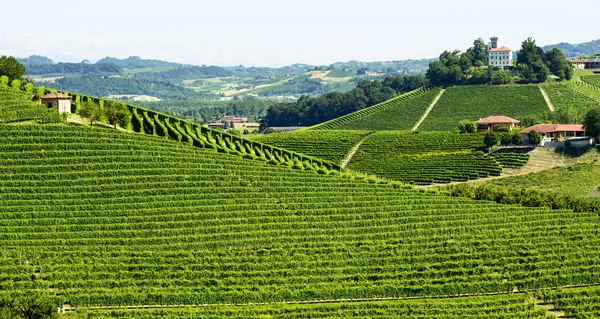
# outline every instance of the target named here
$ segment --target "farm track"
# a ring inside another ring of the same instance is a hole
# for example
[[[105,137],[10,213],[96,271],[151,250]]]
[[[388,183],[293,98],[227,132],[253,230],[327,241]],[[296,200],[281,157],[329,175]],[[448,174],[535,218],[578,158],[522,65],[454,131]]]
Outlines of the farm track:
[[[356,153],[362,144],[372,133],[371,133],[364,137],[355,145],[353,147],[346,157],[342,162],[340,166],[341,168],[345,168]]]
[[[542,86],[539,86],[540,91],[542,94],[551,112],[555,112],[555,108],[552,101],[549,96],[548,94]]]
[[[445,91],[445,89],[441,89],[441,90],[437,96],[434,99],[430,105],[422,116],[419,120],[411,130],[414,131],[416,131],[421,124],[429,114],[433,108],[437,103]]]
[[[471,294],[440,295],[424,296],[394,297],[383,297],[347,299],[324,299],[306,300],[292,301],[270,302],[244,303],[203,304],[154,305],[139,305],[117,306],[99,306],[83,307],[92,310],[134,309],[144,309],[159,308],[163,309],[174,308],[204,308],[213,307],[234,306],[238,307],[249,306],[256,306],[300,304],[313,304],[344,303],[372,302],[383,301],[408,300],[441,299],[448,299],[466,297],[492,296],[514,294],[520,294],[540,290],[550,290],[563,289],[580,288],[600,286],[600,283],[592,283],[588,284],[572,285],[565,286],[549,287],[537,289],[519,290],[516,289],[512,291],[494,292]],[[62,308],[66,311],[76,311],[77,307],[73,307],[65,304]],[[541,301],[537,304],[541,306]]]

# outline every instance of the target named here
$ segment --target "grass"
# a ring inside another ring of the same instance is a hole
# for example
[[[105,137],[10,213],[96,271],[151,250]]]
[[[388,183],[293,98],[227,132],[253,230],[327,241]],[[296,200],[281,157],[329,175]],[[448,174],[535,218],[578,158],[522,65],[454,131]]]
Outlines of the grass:
[[[524,175],[492,180],[486,183],[494,185],[538,190],[563,194],[579,197],[598,196],[597,190],[600,185],[600,162],[596,160],[590,163],[581,163],[569,166],[558,167],[540,172]]]

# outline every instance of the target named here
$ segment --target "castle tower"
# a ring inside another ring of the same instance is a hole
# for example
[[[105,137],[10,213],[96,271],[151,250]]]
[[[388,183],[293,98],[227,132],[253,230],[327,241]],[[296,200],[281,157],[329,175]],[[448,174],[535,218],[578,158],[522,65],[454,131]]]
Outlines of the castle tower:
[[[498,47],[497,45],[498,43],[498,37],[494,36],[490,38],[491,42],[490,45],[490,49],[494,49]]]

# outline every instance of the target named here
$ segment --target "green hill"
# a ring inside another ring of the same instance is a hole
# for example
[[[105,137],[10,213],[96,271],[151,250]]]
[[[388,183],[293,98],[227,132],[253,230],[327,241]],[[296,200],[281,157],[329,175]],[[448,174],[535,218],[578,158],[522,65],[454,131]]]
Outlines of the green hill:
[[[0,81],[0,123],[18,122],[30,120],[38,120],[46,123],[50,122],[54,123],[59,121],[59,116],[57,112],[50,110],[38,103],[32,102],[33,90],[30,92],[25,92],[15,88],[8,86],[4,82]]]
[[[330,130],[326,131],[322,130],[303,130],[297,132],[260,135],[252,139],[254,140],[263,143],[272,145],[300,153],[324,159],[336,163],[340,163],[357,143],[369,134],[369,131],[335,130]]]
[[[205,148],[198,148],[161,137],[84,127],[3,125],[0,130],[0,296],[39,292],[51,293],[59,304],[78,306],[188,305],[211,304],[201,309],[146,309],[109,311],[90,309],[89,317],[188,317],[197,313],[207,317],[255,317],[285,313],[293,317],[397,316],[428,318],[441,311],[445,318],[515,318],[516,313],[524,317],[543,318],[544,312],[522,295],[451,299],[430,299],[426,297],[522,291],[526,289],[595,283],[600,279],[597,229],[600,225],[598,215],[494,204],[451,197],[343,175],[318,175],[314,171],[296,170]],[[281,304],[311,300],[397,298],[419,297],[425,300],[351,303],[341,301],[330,306]],[[273,303],[244,306],[244,303]]]
[[[446,90],[438,102],[419,127],[419,131],[453,131],[461,120],[469,120],[473,121],[493,115],[504,115],[517,119],[542,113],[546,113],[550,111],[537,85],[515,85],[511,86],[464,86],[452,87]]]

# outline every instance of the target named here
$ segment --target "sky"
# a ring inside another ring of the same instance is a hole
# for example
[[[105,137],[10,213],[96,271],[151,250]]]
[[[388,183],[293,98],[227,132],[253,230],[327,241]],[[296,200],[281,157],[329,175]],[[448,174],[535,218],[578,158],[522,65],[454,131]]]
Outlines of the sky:
[[[30,0],[25,7],[20,1],[5,1],[0,12],[0,55],[26,57],[33,54],[50,56],[57,61],[80,61],[87,58],[93,62],[107,56],[122,58],[130,56],[192,64],[228,66],[235,65],[276,67],[298,63],[325,65],[340,61],[380,61],[433,58],[445,50],[466,50],[476,38],[484,38],[487,43],[492,35],[499,36],[499,44],[517,50],[524,39],[532,36],[540,46],[562,42],[579,43],[599,39],[600,21],[596,15],[600,5],[599,0],[578,0],[575,7],[558,0],[527,0],[481,1],[462,0],[446,1],[428,0],[412,1],[390,0],[192,0],[128,0],[78,1],[58,0],[49,1]],[[575,8],[583,9],[573,14]]]

